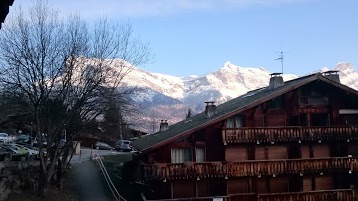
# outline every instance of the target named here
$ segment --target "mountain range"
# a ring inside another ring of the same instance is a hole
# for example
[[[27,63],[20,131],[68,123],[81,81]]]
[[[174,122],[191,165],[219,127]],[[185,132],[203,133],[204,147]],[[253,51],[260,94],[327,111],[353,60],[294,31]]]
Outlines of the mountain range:
[[[136,124],[141,126],[135,126],[139,129],[150,133],[158,131],[159,124],[160,120],[167,119],[170,125],[185,118],[185,116],[189,109],[195,114],[203,111],[205,107],[204,101],[215,101],[216,104],[220,104],[248,92],[268,85],[271,72],[263,68],[242,67],[226,62],[219,70],[205,75],[199,76],[178,77],[156,73],[150,73],[136,67],[122,80],[127,86],[136,87],[143,89],[130,97],[135,104],[140,106],[140,118],[137,118]],[[318,72],[324,72],[330,70],[337,70],[340,76],[340,82],[358,91],[358,74],[351,63],[340,62],[332,69],[325,67],[307,74]],[[284,74],[282,78],[286,81],[300,77],[292,74]]]

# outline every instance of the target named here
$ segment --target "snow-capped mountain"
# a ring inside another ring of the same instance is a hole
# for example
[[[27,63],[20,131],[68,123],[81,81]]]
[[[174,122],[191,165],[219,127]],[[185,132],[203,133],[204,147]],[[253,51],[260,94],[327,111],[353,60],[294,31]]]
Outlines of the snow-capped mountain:
[[[204,101],[214,101],[218,104],[222,103],[255,89],[267,86],[269,82],[270,72],[263,68],[239,67],[227,61],[218,71],[210,73],[206,75],[198,76],[178,77],[156,73],[150,73],[138,68],[134,68],[123,80],[128,86],[135,86],[143,89],[132,97],[133,101],[142,107],[141,111],[145,114],[142,118],[144,124],[151,122],[159,122],[154,126],[157,128],[161,119],[168,119],[170,124],[174,123],[183,119],[189,108],[195,113],[204,111]],[[338,70],[340,75],[341,82],[357,90],[358,88],[358,74],[350,63],[339,63],[332,69],[325,67],[317,71],[323,72],[329,70]],[[297,75],[288,74],[284,74],[283,77],[285,81],[297,78]],[[154,129],[148,132],[158,131]],[[144,130],[148,130],[148,126]],[[152,124],[151,128],[154,128]]]
[[[338,63],[335,68],[331,69],[339,71],[340,79],[341,83],[342,83],[356,90],[358,90],[358,74],[355,70],[352,64],[348,63],[346,63],[340,62],[342,63]],[[323,72],[328,68],[326,68],[325,68],[320,71]]]
[[[231,62],[226,62],[222,68],[215,72],[201,76],[192,76],[183,78],[160,74],[158,73],[149,73],[138,68],[134,68],[131,73],[126,76],[124,80],[129,86],[134,86],[143,88],[148,90],[133,97],[134,100],[138,102],[153,101],[155,97],[159,94],[175,99],[179,102],[186,104],[193,105],[207,101],[216,101],[217,103],[221,103],[231,99],[247,92],[267,85],[271,73],[263,68],[256,68],[240,67],[230,63]],[[296,78],[297,76],[287,74],[289,75],[284,75],[284,79],[288,80]]]

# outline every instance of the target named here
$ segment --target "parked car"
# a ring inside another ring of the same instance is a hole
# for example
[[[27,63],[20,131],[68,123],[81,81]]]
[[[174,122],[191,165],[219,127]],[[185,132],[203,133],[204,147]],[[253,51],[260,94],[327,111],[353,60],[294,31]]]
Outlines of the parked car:
[[[95,143],[95,147],[96,149],[107,150],[112,150],[113,148],[113,147],[104,142],[98,141]]]
[[[9,135],[6,133],[0,133],[0,143],[6,143],[10,141]]]
[[[120,140],[118,141],[117,141],[115,146],[115,150],[120,151],[132,151],[132,148],[130,144],[132,142],[128,140]]]
[[[20,134],[22,135],[19,135],[17,139],[14,141],[18,144],[25,145],[31,145],[33,144],[33,140],[32,140],[31,136],[24,134]]]
[[[20,149],[26,150],[31,158],[35,158],[38,159],[39,157],[39,151],[31,147],[26,146],[17,144],[14,144],[14,146],[18,147]]]
[[[0,144],[0,148],[9,152],[11,159],[11,160],[18,161],[26,161],[29,155],[28,151],[25,150],[15,146],[11,144],[2,144],[1,146]]]
[[[13,144],[2,144],[1,147],[13,150],[13,152],[17,153],[18,154],[27,154],[28,152],[27,150],[22,147],[19,146],[21,145]]]

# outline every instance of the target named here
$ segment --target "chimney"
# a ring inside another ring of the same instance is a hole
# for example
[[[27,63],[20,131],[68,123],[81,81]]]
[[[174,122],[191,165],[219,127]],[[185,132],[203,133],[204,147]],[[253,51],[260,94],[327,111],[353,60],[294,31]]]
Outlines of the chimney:
[[[329,79],[338,83],[342,83],[340,82],[340,78],[338,72],[340,71],[331,70],[333,71],[329,71],[323,72],[323,76],[324,76]]]
[[[269,83],[269,89],[274,89],[284,85],[283,78],[281,75],[283,74],[281,73],[274,73],[270,74],[271,77]]]
[[[215,106],[214,101],[206,101],[208,102],[204,102],[207,104],[205,110],[206,117],[209,118],[215,115],[216,114],[217,114],[216,104]]]
[[[168,130],[169,128],[169,126],[167,120],[161,120],[159,132],[163,132]]]

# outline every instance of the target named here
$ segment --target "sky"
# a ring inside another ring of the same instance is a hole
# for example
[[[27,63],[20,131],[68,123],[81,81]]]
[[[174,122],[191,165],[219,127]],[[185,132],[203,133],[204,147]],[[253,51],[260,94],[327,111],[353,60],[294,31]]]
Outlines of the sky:
[[[281,64],[279,59],[281,50],[284,52],[284,73],[304,75],[324,67],[332,68],[340,62],[348,62],[353,64],[354,68],[358,70],[358,1],[354,0],[215,0],[74,0],[48,0],[50,6],[60,11],[61,15],[67,15],[73,13],[79,13],[82,18],[90,22],[104,17],[113,22],[130,23],[133,27],[136,35],[140,36],[142,40],[149,43],[154,57],[151,62],[139,67],[149,72],[161,73],[175,76],[202,75],[216,71],[229,61],[233,64],[244,67],[262,67],[271,72],[281,72]],[[20,5],[24,9],[34,4],[36,0],[15,0],[10,12]]]

